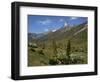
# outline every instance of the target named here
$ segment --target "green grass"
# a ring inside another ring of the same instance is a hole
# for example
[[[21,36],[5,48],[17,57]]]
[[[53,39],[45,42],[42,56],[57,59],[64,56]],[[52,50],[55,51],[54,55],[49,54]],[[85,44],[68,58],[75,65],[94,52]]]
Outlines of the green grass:
[[[34,64],[34,66],[47,65],[48,64],[48,60],[47,57],[41,54],[36,53],[38,52],[32,52],[34,53],[30,53],[28,56],[28,61],[29,59],[28,64],[28,66],[33,66]]]

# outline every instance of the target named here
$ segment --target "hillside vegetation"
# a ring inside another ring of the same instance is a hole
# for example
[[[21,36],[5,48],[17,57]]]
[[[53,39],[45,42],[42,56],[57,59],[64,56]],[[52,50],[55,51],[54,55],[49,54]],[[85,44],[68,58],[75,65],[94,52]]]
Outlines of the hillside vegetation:
[[[56,65],[62,65],[79,64],[87,64],[88,62],[87,63],[88,59],[87,61],[88,56],[87,51],[87,35],[88,29],[87,22],[84,23],[76,26],[71,27],[67,26],[63,26],[63,27],[59,29],[54,32],[49,32],[45,34],[40,33],[42,34],[29,33],[28,36],[28,66],[39,66]]]

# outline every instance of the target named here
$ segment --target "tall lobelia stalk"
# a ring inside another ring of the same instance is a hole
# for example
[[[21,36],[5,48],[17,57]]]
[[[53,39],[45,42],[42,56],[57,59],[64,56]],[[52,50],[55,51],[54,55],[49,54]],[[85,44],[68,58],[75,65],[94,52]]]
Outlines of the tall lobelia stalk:
[[[66,55],[68,59],[68,63],[70,64],[70,59],[71,61],[70,57],[71,51],[71,45],[70,40],[68,40],[67,45],[66,51]]]
[[[57,56],[57,46],[55,40],[52,40],[53,49],[53,53],[56,58]]]

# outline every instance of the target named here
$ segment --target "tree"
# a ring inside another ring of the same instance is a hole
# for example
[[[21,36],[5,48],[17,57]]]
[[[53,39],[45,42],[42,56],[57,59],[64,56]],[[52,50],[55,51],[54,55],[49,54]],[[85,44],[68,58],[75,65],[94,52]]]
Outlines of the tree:
[[[70,64],[70,59],[71,47],[70,40],[68,40],[67,45],[66,51],[66,55],[68,59],[68,60]]]

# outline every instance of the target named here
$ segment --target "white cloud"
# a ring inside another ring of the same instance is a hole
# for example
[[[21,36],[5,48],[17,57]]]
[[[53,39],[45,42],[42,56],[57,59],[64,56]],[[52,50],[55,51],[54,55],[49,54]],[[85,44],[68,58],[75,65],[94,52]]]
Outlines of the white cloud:
[[[79,18],[78,17],[71,17],[70,20],[74,20]]]
[[[45,20],[41,21],[43,20],[37,22],[40,24],[45,25],[52,23],[51,22],[51,21],[47,19]]]

